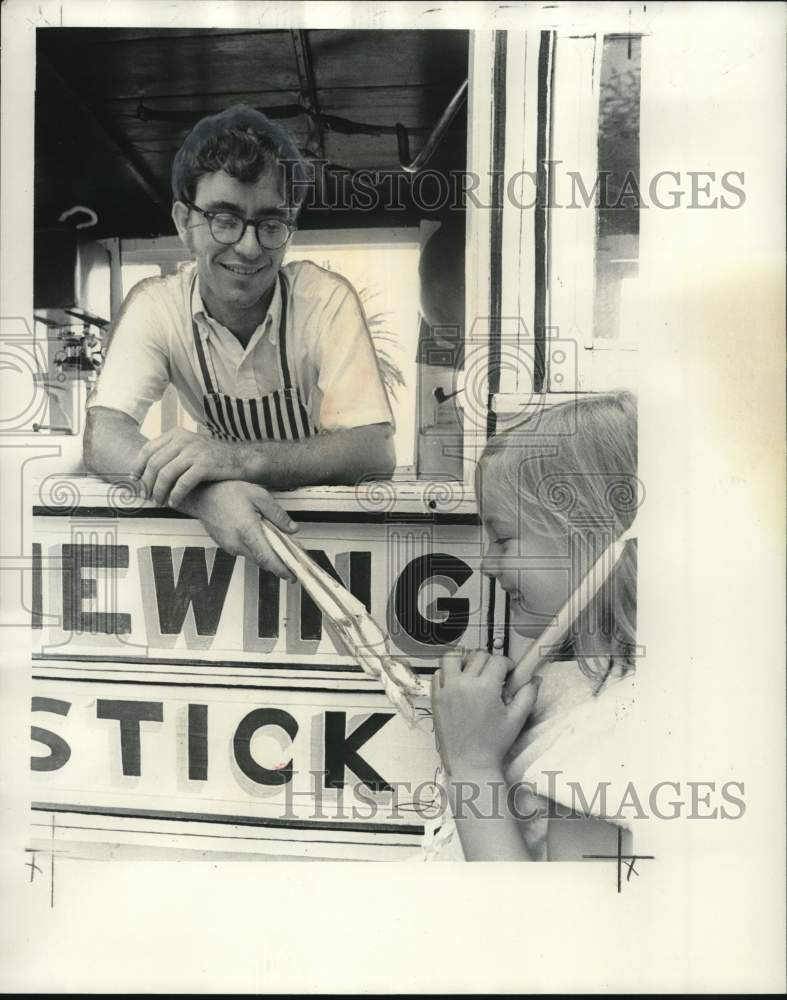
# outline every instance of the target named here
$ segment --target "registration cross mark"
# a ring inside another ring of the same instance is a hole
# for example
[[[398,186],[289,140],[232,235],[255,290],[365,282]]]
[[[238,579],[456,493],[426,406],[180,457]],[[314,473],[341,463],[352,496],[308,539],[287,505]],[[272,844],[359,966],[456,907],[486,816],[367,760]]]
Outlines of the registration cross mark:
[[[617,862],[617,893],[622,892],[622,876],[624,863],[626,867],[626,882],[630,881],[632,874],[639,876],[639,872],[635,869],[635,862],[643,860],[654,860],[656,856],[648,855],[631,855],[623,854],[622,847],[622,829],[618,826],[617,833],[617,854],[582,854],[583,859],[613,860]]]
[[[31,884],[34,880],[36,873],[43,874],[43,870],[40,868],[36,862],[36,856],[33,851],[32,856],[30,861],[26,862],[25,866],[30,868],[30,880]]]

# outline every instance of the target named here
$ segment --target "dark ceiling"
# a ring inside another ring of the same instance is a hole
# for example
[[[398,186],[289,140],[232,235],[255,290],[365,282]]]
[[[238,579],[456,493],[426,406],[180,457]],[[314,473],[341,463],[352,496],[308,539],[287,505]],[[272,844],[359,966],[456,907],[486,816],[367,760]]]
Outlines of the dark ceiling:
[[[362,168],[402,174],[395,125],[405,125],[414,157],[468,73],[468,33],[464,31],[267,31],[96,29],[52,29],[37,31],[35,214],[37,229],[55,228],[60,213],[76,204],[90,206],[100,219],[90,235],[131,237],[171,234],[169,173],[172,159],[187,131],[202,116],[242,101],[279,117],[303,152],[329,162],[324,203],[335,203],[335,179]],[[393,218],[400,224],[419,214],[409,202],[404,184],[406,212],[374,211],[361,218],[358,212],[304,210],[302,227],[390,224]],[[428,168],[459,171],[465,169],[466,109],[460,110]]]

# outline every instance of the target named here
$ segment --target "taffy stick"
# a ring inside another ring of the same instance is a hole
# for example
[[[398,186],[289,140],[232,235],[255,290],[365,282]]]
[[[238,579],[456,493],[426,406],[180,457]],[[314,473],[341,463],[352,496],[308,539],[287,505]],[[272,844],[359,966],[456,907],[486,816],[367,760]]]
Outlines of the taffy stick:
[[[622,556],[626,541],[630,537],[628,533],[607,547],[536,642],[532,644],[510,674],[510,695],[529,682],[536,670],[549,660],[550,652],[566,638],[572,625],[585,610],[610,576]]]
[[[388,654],[385,636],[368,613],[362,603],[314,562],[295,540],[284,534],[267,521],[261,521],[262,529],[275,554],[295,576],[326,617],[333,625],[336,636],[349,654],[357,659],[363,670],[380,681],[389,699],[411,724],[416,716],[413,698],[427,694],[427,690],[408,666]]]

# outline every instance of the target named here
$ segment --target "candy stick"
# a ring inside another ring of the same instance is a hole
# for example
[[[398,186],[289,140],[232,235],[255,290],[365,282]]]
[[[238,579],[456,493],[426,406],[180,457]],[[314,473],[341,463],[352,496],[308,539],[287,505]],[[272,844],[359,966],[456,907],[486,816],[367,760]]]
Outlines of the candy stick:
[[[548,661],[551,651],[566,638],[572,625],[585,610],[610,576],[622,556],[626,542],[631,536],[627,533],[607,547],[554,618],[552,622],[544,631],[537,641],[532,644],[517,664],[509,677],[511,694],[529,682],[536,670]]]
[[[381,682],[388,698],[411,724],[415,719],[415,708],[411,699],[426,694],[426,690],[408,666],[392,657],[388,652],[385,636],[368,613],[362,603],[314,562],[297,542],[282,533],[269,522],[261,521],[262,529],[275,554],[296,577],[334,627],[336,637],[348,654],[356,658],[364,671]]]
[[[320,579],[316,572],[319,568],[300,547],[268,522],[262,521],[262,528],[268,542],[276,555],[293,574],[331,620],[342,619],[346,613],[337,600],[337,595],[329,589],[325,592],[325,581]]]

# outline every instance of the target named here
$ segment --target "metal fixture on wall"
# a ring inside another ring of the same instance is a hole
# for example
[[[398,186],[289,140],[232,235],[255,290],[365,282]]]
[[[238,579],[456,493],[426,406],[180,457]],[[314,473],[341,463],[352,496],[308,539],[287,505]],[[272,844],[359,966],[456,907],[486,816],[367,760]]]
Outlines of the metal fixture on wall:
[[[411,161],[409,142],[409,131],[402,125],[397,123],[396,128],[400,164],[403,170],[408,173],[416,173],[426,165],[433,156],[459,109],[466,99],[468,87],[467,78],[461,85],[441,116],[418,155]]]

